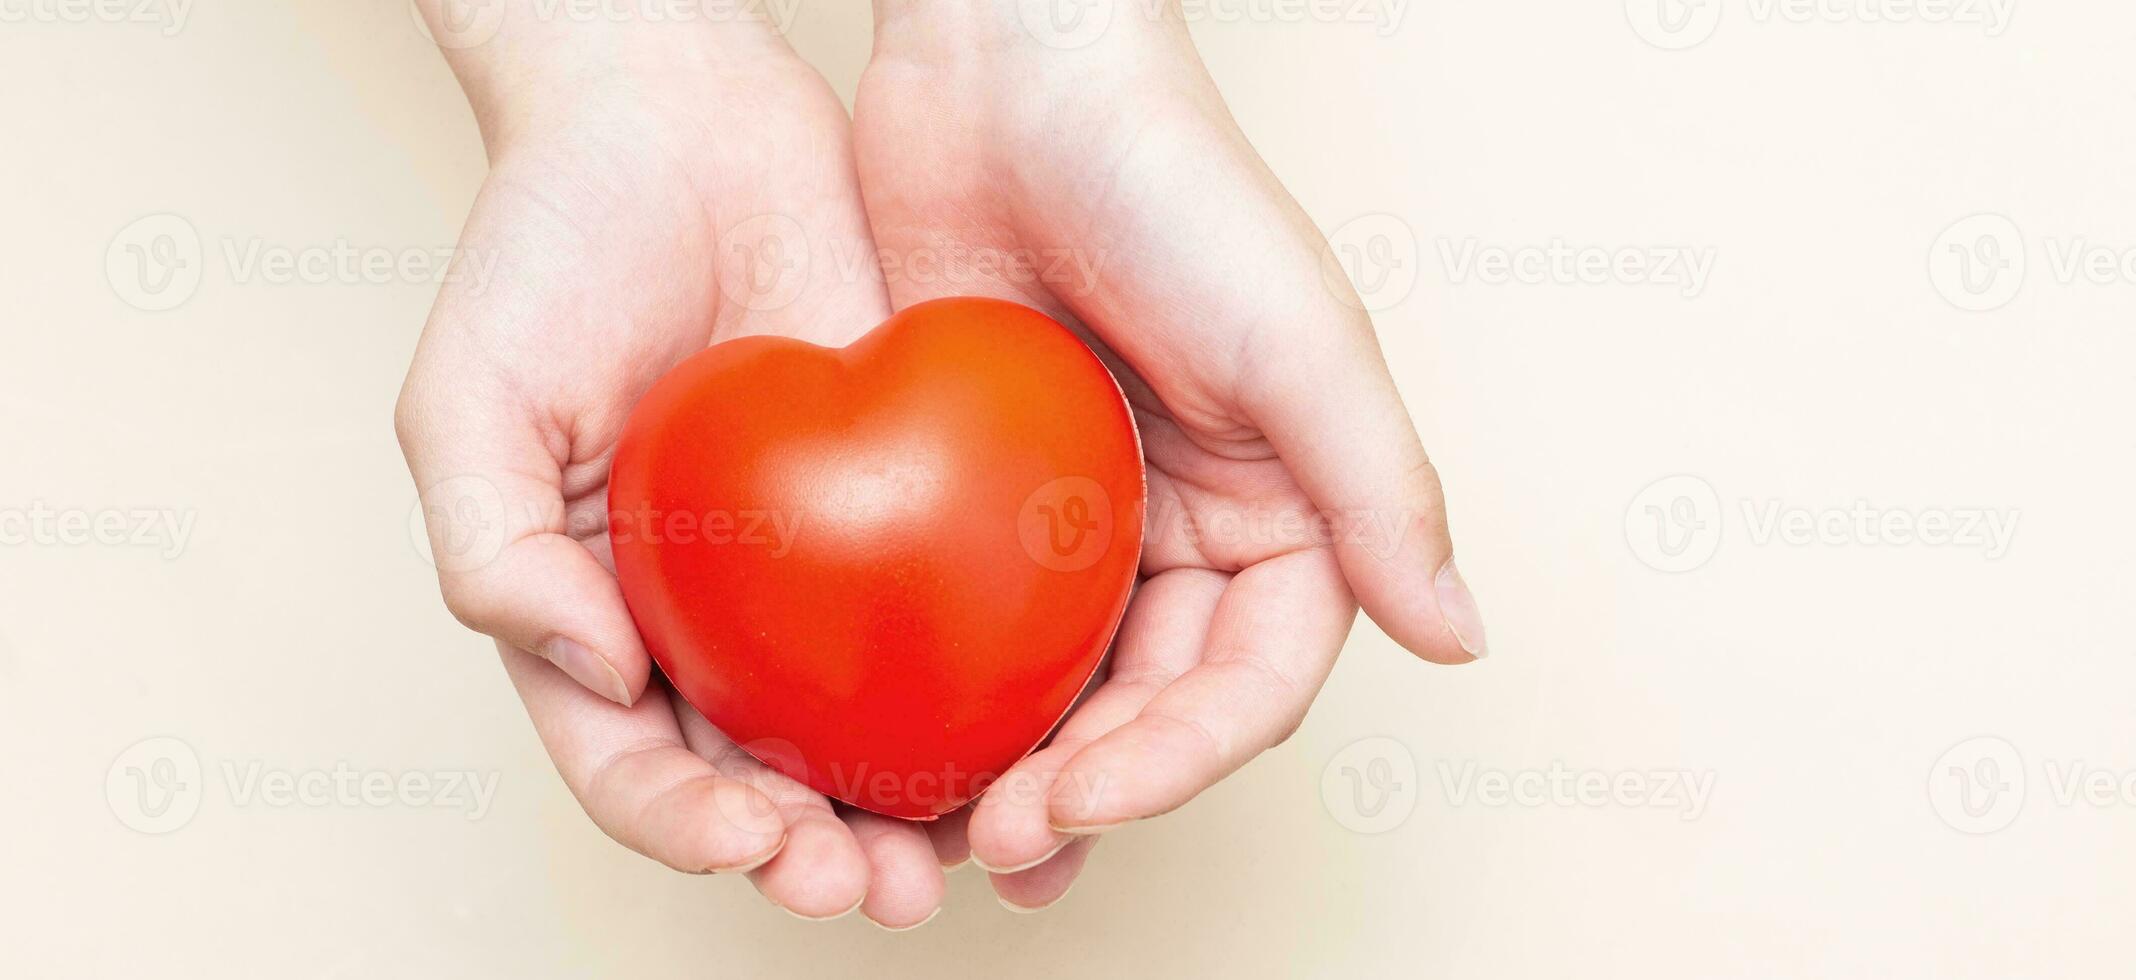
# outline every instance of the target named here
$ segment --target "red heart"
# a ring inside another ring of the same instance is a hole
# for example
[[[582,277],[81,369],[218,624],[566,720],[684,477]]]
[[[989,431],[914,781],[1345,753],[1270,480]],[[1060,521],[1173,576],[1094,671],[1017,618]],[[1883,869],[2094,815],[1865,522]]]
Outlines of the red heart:
[[[959,807],[1039,743],[1091,677],[1118,624],[1134,581],[1143,531],[1144,477],[1132,414],[1108,370],[1072,333],[1040,313],[1009,302],[959,297],[911,306],[842,350],[772,336],[735,339],[691,356],[658,382],[631,413],[610,476],[611,539],[621,588],[648,647],[676,689],[715,726],[770,765],[832,797],[888,815],[926,819]]]

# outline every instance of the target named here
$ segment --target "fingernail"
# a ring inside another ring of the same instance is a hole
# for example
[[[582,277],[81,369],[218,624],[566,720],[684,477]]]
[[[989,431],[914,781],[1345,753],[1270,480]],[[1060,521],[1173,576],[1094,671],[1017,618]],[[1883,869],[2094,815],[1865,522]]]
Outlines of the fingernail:
[[[746,874],[758,869],[776,857],[779,849],[775,847],[767,853],[741,866],[731,869],[726,869],[726,873],[737,874]],[[783,839],[780,844],[783,846]]]
[[[968,853],[966,857],[953,863],[944,863],[941,865],[944,872],[949,873],[957,871],[972,863],[974,859]]]
[[[1042,905],[1033,907],[1020,906],[1009,901],[1004,897],[997,895],[997,900],[1002,907],[1014,913],[1021,914],[1032,914],[1040,912],[1055,906],[1065,899],[1072,889],[1072,886],[1054,899]]]
[[[717,874],[745,874],[756,870],[774,859],[783,848],[785,838],[783,833],[774,845],[762,854],[733,867],[716,867],[707,869],[706,873]]]
[[[911,925],[896,927],[885,925],[872,919],[867,920],[888,932],[901,932],[913,930],[930,923],[941,914],[942,908],[938,907],[925,918]]]
[[[1463,649],[1478,660],[1488,655],[1488,649],[1484,624],[1478,604],[1459,572],[1454,559],[1450,557],[1435,576],[1435,590],[1443,621]]]
[[[1096,836],[1108,833],[1124,825],[1125,821],[1100,824],[1093,824],[1070,826],[1056,824],[1049,822],[1049,828],[1057,833],[1074,837],[1085,837]]]
[[[852,906],[841,912],[835,914],[823,916],[808,916],[776,902],[771,903],[786,913],[798,919],[811,922],[826,922],[838,920],[850,915],[859,909],[867,897],[863,895],[861,899],[857,900]]]
[[[989,865],[974,854],[971,858],[972,862],[984,870],[994,874],[1011,874],[1030,869],[1046,862],[1056,855],[1073,840],[1063,840],[1038,858],[1014,866],[998,867]]]
[[[1126,822],[1122,820],[1102,821],[1094,819],[1094,812],[1102,809],[1102,793],[1084,791],[1082,778],[1056,778],[1046,798],[1047,823],[1051,831],[1071,838],[1093,836],[1113,830]],[[1101,789],[1104,785],[1102,774],[1097,774],[1094,785]]]
[[[548,641],[540,652],[543,656],[587,688],[627,708],[631,703],[626,684],[614,667],[589,648],[567,637],[559,636]]]
[[[724,836],[733,834],[769,840],[768,844],[759,852],[728,867],[716,867],[710,870],[721,873],[746,874],[764,866],[780,854],[788,841],[786,827],[777,814],[758,809],[763,798],[755,790],[733,780],[719,779],[711,786],[712,813],[707,821],[724,825],[713,831]]]

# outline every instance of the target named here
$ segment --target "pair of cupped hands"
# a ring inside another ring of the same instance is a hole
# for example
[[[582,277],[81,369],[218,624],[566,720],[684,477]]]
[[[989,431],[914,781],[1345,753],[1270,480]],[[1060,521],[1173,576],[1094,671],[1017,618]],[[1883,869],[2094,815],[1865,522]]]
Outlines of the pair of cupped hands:
[[[946,870],[975,860],[1006,906],[1043,909],[1065,894],[1103,831],[1174,809],[1294,731],[1331,668],[1360,605],[1401,645],[1434,663],[1466,663],[1486,653],[1481,616],[1452,559],[1441,489],[1354,293],[1326,268],[1324,239],[1241,134],[1194,51],[1175,5],[1120,4],[1100,35],[1060,46],[1031,31],[1016,0],[875,0],[876,41],[851,114],[769,23],[746,19],[696,22],[545,22],[533,0],[489,0],[505,13],[493,37],[445,52],[478,117],[492,167],[461,236],[463,254],[496,259],[489,281],[455,278],[441,290],[414,359],[395,418],[435,542],[493,533],[497,546],[480,563],[440,563],[444,600],[460,621],[492,637],[559,774],[593,820],[620,843],[683,872],[743,872],[770,902],[807,919],[861,912],[893,930],[925,923],[942,905]],[[618,436],[635,401],[670,367],[709,344],[758,333],[842,346],[901,308],[939,296],[975,294],[1020,301],[1076,328],[1116,373],[1134,409],[1146,458],[1150,519],[1137,587],[1101,676],[1048,742],[968,807],[930,823],[905,822],[840,805],[757,762],[671,691],[653,668],[612,574],[605,483]],[[503,502],[501,529],[456,526],[501,516],[432,497],[472,479]],[[435,28],[454,0],[420,0]]]

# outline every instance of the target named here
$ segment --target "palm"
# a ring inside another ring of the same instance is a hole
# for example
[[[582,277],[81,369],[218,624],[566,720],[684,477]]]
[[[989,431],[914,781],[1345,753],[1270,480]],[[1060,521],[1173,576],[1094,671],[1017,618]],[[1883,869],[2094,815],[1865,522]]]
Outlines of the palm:
[[[1135,410],[1148,466],[1150,518],[1140,586],[1115,645],[1108,678],[1065,722],[1049,746],[1024,761],[977,808],[970,832],[975,853],[1006,870],[996,883],[1014,902],[1055,896],[1075,874],[1084,850],[1059,831],[1092,829],[1172,809],[1295,727],[1324,678],[1356,609],[1318,522],[1321,513],[1259,426],[1246,393],[1267,382],[1254,334],[1301,301],[1282,289],[1304,277],[1321,289],[1310,225],[1285,198],[1273,202],[1257,191],[1265,172],[1196,77],[1130,70],[1112,77],[1122,92],[1095,91],[1088,75],[1056,84],[1039,61],[1004,58],[901,58],[894,44],[880,44],[855,104],[855,139],[877,243],[893,258],[975,255],[1028,258],[1031,265],[965,282],[889,278],[898,307],[944,292],[988,292],[1034,305],[1079,328],[1113,367]],[[1240,278],[1242,252],[1250,260],[1281,275]],[[1283,652],[1268,650],[1268,636],[1285,637]]]
[[[993,6],[877,2],[883,20],[851,130],[823,82],[754,24],[643,50],[708,90],[635,82],[631,66],[611,64],[560,102],[564,116],[501,115],[485,119],[494,168],[461,243],[501,268],[496,288],[442,291],[395,417],[437,541],[467,530],[436,488],[481,483],[502,539],[484,562],[440,565],[448,607],[497,644],[558,770],[598,825],[631,847],[684,870],[747,870],[769,898],[803,915],[831,914],[856,902],[883,925],[914,925],[941,901],[943,864],[982,857],[1006,903],[1032,908],[1056,900],[1078,871],[1095,830],[1174,808],[1288,733],[1303,715],[1353,620],[1357,598],[1404,647],[1448,664],[1482,655],[1481,624],[1452,564],[1439,489],[1364,319],[1321,280],[1319,235],[1238,133],[1175,23],[1119,24],[1090,57],[1046,57]],[[1080,329],[1123,380],[1143,433],[1152,511],[1140,585],[1122,624],[1105,678],[1041,751],[1022,762],[973,807],[923,828],[831,805],[754,761],[659,685],[614,579],[604,512],[607,468],[630,406],[668,367],[711,342],[762,332],[839,346],[898,308],[933,296],[977,293],[1025,301]],[[1327,514],[1378,514],[1394,535],[1380,550],[1318,526]],[[480,111],[504,54],[456,62]],[[960,258],[978,275],[939,275]]]
[[[565,782],[603,829],[635,849],[683,870],[747,870],[767,897],[800,915],[835,916],[863,901],[876,921],[903,926],[921,919],[940,902],[941,874],[924,831],[870,814],[836,811],[827,799],[755,761],[661,684],[620,598],[606,526],[609,464],[631,406],[671,366],[712,342],[759,332],[840,344],[887,312],[879,279],[840,280],[838,265],[809,259],[821,252],[865,253],[865,227],[843,142],[843,114],[819,83],[769,118],[748,120],[753,141],[714,140],[737,125],[630,104],[540,143],[517,143],[495,163],[461,240],[464,252],[498,259],[494,289],[450,288],[441,296],[404,392],[401,432],[420,485],[468,488],[465,474],[477,474],[499,537],[472,562],[440,562],[448,604],[469,624],[495,636],[509,672]],[[454,508],[432,501],[433,536],[449,535]]]

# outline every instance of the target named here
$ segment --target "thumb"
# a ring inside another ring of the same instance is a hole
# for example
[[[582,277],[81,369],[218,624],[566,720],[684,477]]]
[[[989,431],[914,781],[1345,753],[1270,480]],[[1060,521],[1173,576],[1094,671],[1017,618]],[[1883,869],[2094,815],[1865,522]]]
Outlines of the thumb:
[[[591,549],[570,532],[577,529],[598,546],[605,545],[602,499],[575,522],[562,494],[562,465],[543,445],[531,415],[513,410],[511,400],[475,396],[466,385],[426,385],[424,360],[420,354],[396,412],[396,428],[417,487],[432,554],[447,607],[460,622],[509,645],[544,658],[592,691],[624,705],[631,704],[647,685],[651,665],[614,576]]]
[[[1248,354],[1248,377],[1241,387],[1247,411],[1330,524],[1340,568],[1366,613],[1397,642],[1426,660],[1455,665],[1483,657],[1488,651],[1481,611],[1455,563],[1440,480],[1403,405],[1365,314],[1330,299],[1313,303],[1283,330],[1263,332],[1267,347]]]

